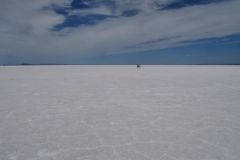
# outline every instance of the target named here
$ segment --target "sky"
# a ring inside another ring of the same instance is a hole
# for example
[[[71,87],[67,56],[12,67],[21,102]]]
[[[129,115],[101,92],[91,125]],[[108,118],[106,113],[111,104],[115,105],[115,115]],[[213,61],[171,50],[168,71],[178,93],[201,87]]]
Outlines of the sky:
[[[138,63],[147,64],[240,64],[240,0],[0,0],[0,64],[134,64]]]

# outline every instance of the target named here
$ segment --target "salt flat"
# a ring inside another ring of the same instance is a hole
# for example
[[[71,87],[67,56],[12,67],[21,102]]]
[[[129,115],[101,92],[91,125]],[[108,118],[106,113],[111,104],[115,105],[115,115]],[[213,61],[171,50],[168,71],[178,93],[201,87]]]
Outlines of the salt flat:
[[[10,67],[4,66],[0,68],[0,160],[240,160],[240,66],[144,66],[139,70],[134,66],[14,66]]]

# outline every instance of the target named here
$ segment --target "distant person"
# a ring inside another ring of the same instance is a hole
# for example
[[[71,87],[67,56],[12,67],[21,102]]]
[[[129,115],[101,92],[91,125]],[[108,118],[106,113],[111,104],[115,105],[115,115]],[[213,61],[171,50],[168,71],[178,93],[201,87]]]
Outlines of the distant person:
[[[137,68],[140,69],[141,68],[140,64],[137,64]]]

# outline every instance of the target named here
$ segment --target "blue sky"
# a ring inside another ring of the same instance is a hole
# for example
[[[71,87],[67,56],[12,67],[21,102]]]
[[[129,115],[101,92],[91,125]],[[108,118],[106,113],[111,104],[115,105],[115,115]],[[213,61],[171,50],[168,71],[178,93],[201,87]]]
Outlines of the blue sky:
[[[19,64],[23,63],[38,64],[131,64],[135,63],[154,64],[240,64],[240,0],[23,0],[19,1],[13,0],[0,0],[0,64]]]

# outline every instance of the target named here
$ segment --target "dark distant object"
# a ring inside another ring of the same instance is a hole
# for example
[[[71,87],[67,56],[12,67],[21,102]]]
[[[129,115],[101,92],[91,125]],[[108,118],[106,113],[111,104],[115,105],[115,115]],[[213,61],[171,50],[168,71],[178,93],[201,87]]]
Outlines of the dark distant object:
[[[139,68],[141,68],[140,64],[137,64],[137,68],[141,69]]]
[[[22,63],[19,65],[31,65],[33,64],[27,63]]]

